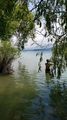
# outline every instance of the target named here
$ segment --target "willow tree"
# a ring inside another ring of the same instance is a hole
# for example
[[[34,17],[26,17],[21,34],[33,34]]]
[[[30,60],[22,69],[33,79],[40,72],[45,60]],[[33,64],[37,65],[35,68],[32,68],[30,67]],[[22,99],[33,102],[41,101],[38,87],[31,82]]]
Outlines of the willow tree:
[[[58,71],[60,67],[61,66],[65,67],[67,64],[67,0],[33,0],[32,3],[33,5],[33,9],[32,7],[31,11],[35,10],[35,17],[34,21],[41,26],[42,22],[42,18],[44,18],[45,24],[44,26],[45,30],[45,34],[44,36],[48,38],[48,39],[52,41],[52,40],[56,40],[55,41],[53,49],[53,60],[55,68],[58,67]]]
[[[28,41],[27,40],[27,36],[32,35],[34,26],[33,20],[33,16],[31,12],[29,11],[27,3],[25,0],[0,0],[0,42],[1,40],[0,47],[0,72],[7,71],[8,67],[7,68],[6,66],[10,65],[11,67],[11,62],[14,57],[16,52],[15,48],[12,47],[10,40],[13,35],[17,35],[18,37],[18,49],[21,45],[22,50],[24,47],[24,42]],[[5,66],[6,68],[5,70]]]

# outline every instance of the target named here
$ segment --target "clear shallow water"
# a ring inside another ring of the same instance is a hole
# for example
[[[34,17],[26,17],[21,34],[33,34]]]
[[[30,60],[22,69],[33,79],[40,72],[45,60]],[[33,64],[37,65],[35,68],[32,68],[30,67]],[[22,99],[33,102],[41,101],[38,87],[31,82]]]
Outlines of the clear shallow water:
[[[62,88],[63,82],[67,87],[67,71],[65,71],[62,75],[61,79],[59,80],[55,78],[51,78],[50,76],[45,74],[45,63],[46,59],[51,57],[51,52],[49,51],[43,53],[43,58],[42,65],[41,63],[42,68],[41,72],[38,72],[38,66],[39,56],[36,57],[36,52],[22,52],[20,57],[15,61],[14,62],[12,66],[14,70],[13,74],[11,75],[3,75],[5,76],[0,75],[0,119],[3,120],[50,120],[61,120],[62,117],[61,114],[64,113],[63,116],[65,116],[63,119],[64,120],[66,120],[66,117],[67,117],[65,112],[67,108],[64,107],[60,104],[59,103],[59,98],[61,99],[63,100],[62,96],[61,98],[60,97],[60,94],[58,94],[56,96],[55,91],[58,90],[59,90],[59,93],[61,92],[60,89],[64,89]],[[53,98],[55,98],[55,103],[57,102],[57,109],[60,108],[58,114],[56,111],[56,107],[52,105],[53,101],[52,103]],[[67,96],[66,98],[66,93],[64,97],[66,101]],[[66,88],[65,90],[67,90]],[[58,98],[57,100],[56,99],[57,98]],[[62,112],[61,110],[62,108]]]

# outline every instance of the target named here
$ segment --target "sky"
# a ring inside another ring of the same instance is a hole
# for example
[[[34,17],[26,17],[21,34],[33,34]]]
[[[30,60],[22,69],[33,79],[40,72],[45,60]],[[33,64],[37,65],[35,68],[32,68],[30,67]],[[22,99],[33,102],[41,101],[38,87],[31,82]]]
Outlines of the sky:
[[[54,42],[49,41],[48,43],[48,38],[44,37],[45,33],[44,23],[42,23],[42,27],[41,28],[37,25],[35,25],[36,31],[34,41],[30,38],[26,44],[25,43],[25,48],[35,48],[39,46],[40,47],[44,47],[50,44],[50,45],[54,43]],[[40,34],[40,32],[41,32],[41,33]]]

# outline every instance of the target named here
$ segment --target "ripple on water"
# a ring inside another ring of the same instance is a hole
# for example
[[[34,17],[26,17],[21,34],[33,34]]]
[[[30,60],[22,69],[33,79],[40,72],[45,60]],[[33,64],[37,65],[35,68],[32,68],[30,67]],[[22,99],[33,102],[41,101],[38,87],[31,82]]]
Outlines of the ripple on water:
[[[15,61],[15,65],[13,62],[13,66],[14,70],[13,75],[0,76],[0,119],[3,120],[50,120],[59,120],[59,115],[57,115],[56,110],[56,106],[55,109],[52,105],[51,100],[53,99],[56,100],[56,94],[54,97],[53,95],[55,92],[55,90],[59,90],[59,84],[63,86],[64,80],[65,82],[65,87],[67,84],[67,70],[64,74],[63,72],[61,79],[54,78],[50,78],[50,77],[45,75],[44,68],[44,63],[48,57],[49,59],[50,57],[51,56],[49,52],[46,53],[44,53],[44,58],[42,64],[42,71],[38,72],[38,58],[36,58],[36,54],[34,53],[23,53],[23,60],[21,56],[21,60],[20,58]],[[52,96],[52,98],[50,96],[51,93],[53,93]],[[61,106],[61,104],[60,104],[60,108],[64,109]],[[60,112],[62,112],[61,109]],[[64,120],[66,120],[65,118]],[[58,99],[57,100],[58,102]]]

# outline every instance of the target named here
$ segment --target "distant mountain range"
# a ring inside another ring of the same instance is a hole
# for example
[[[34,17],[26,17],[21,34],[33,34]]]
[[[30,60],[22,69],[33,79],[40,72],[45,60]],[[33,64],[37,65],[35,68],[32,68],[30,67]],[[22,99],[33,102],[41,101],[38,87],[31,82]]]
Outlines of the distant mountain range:
[[[52,49],[53,45],[54,44],[48,44],[42,47],[38,46],[27,48],[24,49],[24,51],[47,51]]]

